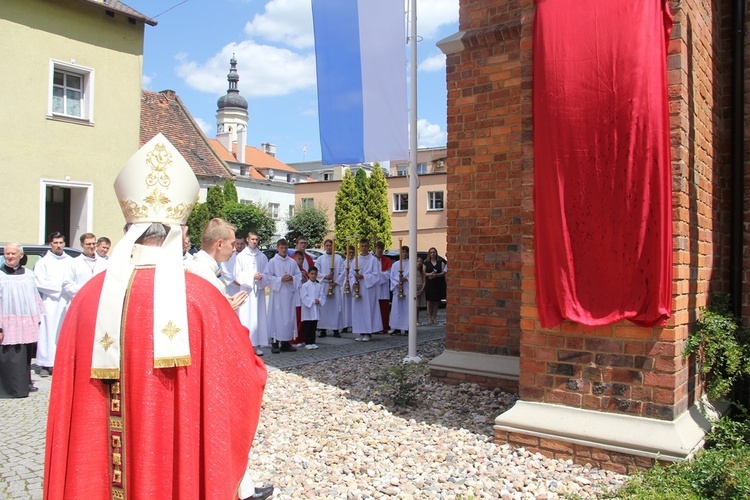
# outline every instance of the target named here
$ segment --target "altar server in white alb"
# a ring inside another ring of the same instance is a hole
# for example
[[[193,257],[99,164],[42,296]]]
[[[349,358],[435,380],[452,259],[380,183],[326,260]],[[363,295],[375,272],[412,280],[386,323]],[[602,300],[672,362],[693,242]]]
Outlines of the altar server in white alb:
[[[256,355],[260,356],[264,354],[261,348],[269,345],[267,309],[266,304],[266,289],[268,282],[266,275],[268,260],[264,253],[259,249],[259,235],[253,232],[249,232],[246,239],[247,247],[237,255],[233,272],[235,282],[239,284],[241,290],[247,292],[248,300],[238,310],[239,317],[242,324],[249,329],[251,342],[254,347]]]
[[[311,266],[308,270],[308,281],[303,284],[300,288],[301,316],[304,339],[306,349],[310,350],[319,348],[315,342],[316,338],[316,332],[322,308],[326,302],[326,296],[325,287],[318,282],[318,270],[315,266]]]
[[[352,293],[351,288],[347,282],[345,281],[342,299],[342,331],[351,331],[352,325],[352,310],[351,306],[352,302]],[[348,277],[355,263],[355,249],[353,245],[349,245],[347,251],[347,255],[345,263],[345,280],[349,279]]]
[[[64,281],[69,274],[73,259],[63,251],[65,244],[65,239],[61,232],[54,232],[49,235],[48,242],[50,249],[35,265],[34,274],[37,288],[41,295],[44,308],[44,313],[40,327],[39,338],[36,356],[36,364],[41,368],[40,375],[45,376],[50,375],[54,364],[56,346],[60,328],[69,304],[70,299],[63,289]]]
[[[85,233],[80,237],[80,241],[83,253],[77,257],[72,259],[70,267],[70,271],[64,282],[63,287],[65,294],[71,299],[75,296],[82,286],[86,283],[94,276],[106,270],[108,262],[106,259],[99,256],[96,251],[97,245],[97,240],[95,235],[91,233]]]
[[[231,296],[239,292],[240,290],[240,284],[236,281],[234,271],[237,256],[246,248],[245,239],[240,235],[238,233],[233,245],[234,250],[228,261],[219,263],[221,270],[221,278],[226,285],[226,293]]]
[[[287,256],[288,246],[287,240],[281,238],[277,243],[277,254],[269,261],[266,274],[270,290],[270,296],[268,312],[268,330],[270,335],[274,340],[272,347],[272,353],[297,351],[295,347],[290,344],[296,333],[295,293],[301,285],[302,277],[299,267],[295,260]]]
[[[389,321],[391,327],[394,329],[391,335],[399,335],[408,332],[409,326],[409,246],[402,246],[400,253],[400,258],[399,262],[393,265],[390,270],[390,286],[392,294],[392,298]]]
[[[360,240],[360,253],[355,255],[354,268],[350,268],[349,280],[352,293],[352,304],[351,308],[352,318],[352,332],[359,335],[354,341],[370,341],[373,333],[380,332],[383,328],[378,299],[381,273],[378,259],[370,253],[370,244],[368,239],[364,238]]]
[[[318,276],[322,276],[321,284],[326,294],[325,304],[321,305],[320,318],[316,327],[320,330],[320,337],[326,337],[328,328],[332,330],[334,337],[341,337],[340,330],[344,328],[343,307],[343,289],[346,278],[344,259],[333,251],[334,247],[332,239],[327,239],[324,243],[325,252],[316,261],[315,266],[318,270]]]

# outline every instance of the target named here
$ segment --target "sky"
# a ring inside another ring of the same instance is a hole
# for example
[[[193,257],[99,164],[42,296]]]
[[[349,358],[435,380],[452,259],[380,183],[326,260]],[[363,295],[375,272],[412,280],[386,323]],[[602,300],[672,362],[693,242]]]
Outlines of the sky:
[[[239,78],[238,88],[249,104],[248,144],[258,147],[264,142],[276,144],[278,158],[285,163],[321,160],[318,123],[314,46],[311,0],[123,0],[128,5],[159,22],[157,26],[146,26],[143,66],[143,88],[154,91],[174,90],[209,137],[216,137],[216,100],[226,93],[230,58],[235,54]],[[446,101],[445,58],[435,43],[458,30],[458,0],[417,0],[418,52],[418,147],[437,147],[446,145]]]

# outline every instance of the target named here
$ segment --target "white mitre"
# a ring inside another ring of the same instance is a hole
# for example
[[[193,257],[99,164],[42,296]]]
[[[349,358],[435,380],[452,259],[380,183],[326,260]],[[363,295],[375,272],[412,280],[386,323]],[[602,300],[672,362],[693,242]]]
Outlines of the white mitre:
[[[185,224],[198,196],[199,185],[189,165],[169,141],[160,132],[130,158],[115,180],[114,188],[126,221],[132,224],[124,237],[112,250],[101,293],[97,315],[92,362],[91,377],[101,379],[118,379],[120,375],[121,359],[122,312],[129,281],[136,264],[131,258],[137,249],[150,250],[146,247],[134,247],[135,243],[154,222],[169,226],[170,230],[162,246],[145,253],[152,257],[151,263],[155,265],[154,292],[154,368],[165,368],[190,365],[190,355],[185,288],[185,276],[182,257],[182,231],[180,226]]]

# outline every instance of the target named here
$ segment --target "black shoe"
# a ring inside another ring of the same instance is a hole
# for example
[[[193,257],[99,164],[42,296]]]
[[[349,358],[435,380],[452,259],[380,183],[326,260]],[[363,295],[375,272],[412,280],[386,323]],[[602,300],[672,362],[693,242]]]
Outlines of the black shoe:
[[[341,335],[339,331],[338,330],[334,330],[333,333],[333,337],[337,338],[341,338]]]
[[[320,330],[318,336],[319,338],[323,338],[327,337],[327,330]]]
[[[40,377],[49,377],[51,374],[51,368],[44,368],[44,367],[40,369],[39,374]]]
[[[288,342],[281,342],[280,352],[296,352],[297,348],[293,346]]]
[[[278,342],[273,342],[272,345],[271,352],[275,354],[281,352]]]
[[[400,336],[401,334],[401,330],[399,329],[394,329],[390,334],[390,336]]]
[[[255,488],[255,493],[251,496],[242,500],[264,500],[268,498],[273,494],[274,488],[273,486],[268,486],[270,487]]]
[[[29,387],[29,392],[38,392],[39,388],[35,386],[30,384]]]

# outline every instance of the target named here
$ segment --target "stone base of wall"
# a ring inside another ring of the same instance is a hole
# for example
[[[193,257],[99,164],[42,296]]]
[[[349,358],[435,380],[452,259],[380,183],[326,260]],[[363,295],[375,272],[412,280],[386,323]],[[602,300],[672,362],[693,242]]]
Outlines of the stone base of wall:
[[[441,382],[454,385],[465,383],[474,383],[489,389],[499,388],[507,393],[518,393],[519,384],[519,357],[493,355],[447,350],[429,362],[430,372],[431,377]]]
[[[711,425],[705,415],[717,419],[729,406],[722,404],[714,406],[703,399],[673,421],[667,421],[634,416],[600,412],[544,403],[519,401],[513,408],[497,417],[494,428],[495,442],[499,444],[507,443],[525,448],[553,458],[568,459],[583,465],[588,464],[622,473],[627,473],[652,466],[657,460],[661,462],[688,460],[703,444],[703,437]]]
[[[624,474],[629,474],[636,471],[651,468],[658,460],[646,457],[626,454],[595,447],[575,444],[566,441],[539,437],[523,434],[501,431],[495,428],[494,437],[495,442],[500,444],[505,443],[524,448],[532,452],[537,452],[547,457],[562,460],[572,460],[575,464],[588,465]],[[662,459],[659,463],[666,463]]]

